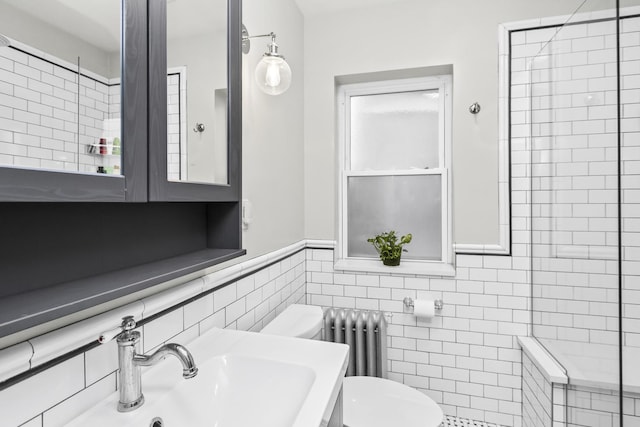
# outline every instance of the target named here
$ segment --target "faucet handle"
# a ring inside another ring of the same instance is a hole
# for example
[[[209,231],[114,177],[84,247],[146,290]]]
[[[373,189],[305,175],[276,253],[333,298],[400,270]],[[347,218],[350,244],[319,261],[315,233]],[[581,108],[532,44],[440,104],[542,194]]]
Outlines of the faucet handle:
[[[136,325],[136,322],[133,316],[127,316],[122,318],[124,319],[123,320],[121,326],[122,330],[126,332],[135,329]]]
[[[104,344],[112,340],[122,333],[125,333],[135,328],[136,324],[135,320],[133,316],[127,316],[123,317],[121,326],[104,332],[98,337],[98,341],[102,344]]]

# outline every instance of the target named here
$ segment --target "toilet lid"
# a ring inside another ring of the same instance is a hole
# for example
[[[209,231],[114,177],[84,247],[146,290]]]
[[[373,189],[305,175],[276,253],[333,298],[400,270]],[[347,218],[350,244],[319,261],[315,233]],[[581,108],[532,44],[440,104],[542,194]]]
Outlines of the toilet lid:
[[[437,427],[442,423],[444,416],[441,408],[430,398],[424,394],[410,387],[391,380],[373,377],[359,376],[343,378],[343,398],[344,402],[343,421],[345,427],[387,427],[392,426],[415,427]]]
[[[305,338],[313,338],[322,328],[323,313],[321,307],[308,305],[292,304],[261,330],[261,332],[266,334]]]

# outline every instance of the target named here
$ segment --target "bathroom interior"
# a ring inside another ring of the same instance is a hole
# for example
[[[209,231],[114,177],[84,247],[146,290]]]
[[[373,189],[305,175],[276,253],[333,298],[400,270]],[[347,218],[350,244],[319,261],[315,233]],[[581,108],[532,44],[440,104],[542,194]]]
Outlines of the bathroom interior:
[[[105,425],[140,426],[321,426],[640,427],[640,0],[341,0],[0,0],[0,425],[34,427]],[[337,321],[365,314],[375,321],[375,336],[378,373],[359,372],[360,348],[298,337],[346,342]],[[389,229],[412,236],[399,266],[384,266],[366,239]],[[136,383],[145,397],[122,411],[123,395]],[[131,367],[119,359],[128,338],[139,339]],[[192,353],[198,375],[183,381],[178,371]],[[275,76],[264,60],[287,61]],[[308,325],[296,312],[311,318],[313,333],[297,333]],[[366,377],[372,380],[362,391],[354,386]],[[139,375],[128,383],[124,371]]]

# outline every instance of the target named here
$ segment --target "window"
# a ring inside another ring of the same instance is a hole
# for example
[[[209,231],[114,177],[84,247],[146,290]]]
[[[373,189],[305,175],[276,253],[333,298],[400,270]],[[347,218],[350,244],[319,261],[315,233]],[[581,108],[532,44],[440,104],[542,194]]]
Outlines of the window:
[[[338,87],[339,139],[339,230],[336,268],[342,270],[371,271],[385,271],[390,268],[399,273],[444,275],[453,274],[451,263],[452,254],[451,209],[451,76],[434,77],[342,85]],[[414,236],[398,267],[383,267],[374,248],[367,242],[367,238],[388,230],[395,230],[398,235],[410,233]]]

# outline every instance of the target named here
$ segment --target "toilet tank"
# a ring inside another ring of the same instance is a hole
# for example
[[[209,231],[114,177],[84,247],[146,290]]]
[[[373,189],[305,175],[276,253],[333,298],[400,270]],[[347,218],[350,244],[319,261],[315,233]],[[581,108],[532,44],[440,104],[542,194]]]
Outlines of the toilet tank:
[[[308,305],[294,304],[288,307],[279,315],[262,329],[261,332],[266,334],[316,339],[320,338],[322,328],[323,312],[321,307]]]

